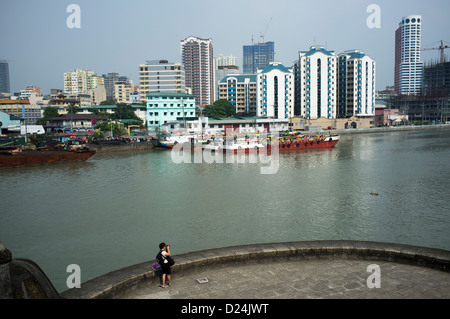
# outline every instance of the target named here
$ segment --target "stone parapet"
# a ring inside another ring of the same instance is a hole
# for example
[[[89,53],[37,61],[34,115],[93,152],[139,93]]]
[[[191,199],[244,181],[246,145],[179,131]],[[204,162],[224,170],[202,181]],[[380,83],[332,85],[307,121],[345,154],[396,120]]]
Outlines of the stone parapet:
[[[180,274],[201,271],[205,266],[209,269],[227,264],[238,266],[243,264],[266,263],[285,260],[293,261],[300,260],[331,260],[335,259],[376,260],[406,264],[430,268],[450,273],[450,251],[398,244],[357,241],[309,241],[307,242],[293,242],[249,245],[212,249],[182,254],[173,256],[176,262],[172,269],[173,274]],[[158,274],[152,270],[152,265],[155,261],[153,260],[117,270],[83,283],[80,288],[76,288],[63,292],[60,296],[70,299],[118,298],[128,292],[142,288],[151,284],[157,285],[160,279]]]

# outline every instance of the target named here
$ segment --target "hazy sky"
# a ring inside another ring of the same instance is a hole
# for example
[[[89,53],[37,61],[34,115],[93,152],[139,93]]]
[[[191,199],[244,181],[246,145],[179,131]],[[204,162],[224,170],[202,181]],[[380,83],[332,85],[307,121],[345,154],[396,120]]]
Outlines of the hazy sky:
[[[53,88],[63,89],[63,73],[79,67],[91,69],[100,75],[113,72],[128,76],[138,85],[138,65],[152,59],[166,59],[170,62],[181,62],[180,51],[180,40],[193,36],[212,39],[215,58],[221,53],[238,57],[239,66],[242,71],[242,46],[250,44],[261,40],[260,35],[265,32],[265,41],[275,41],[275,59],[290,67],[298,57],[298,51],[308,50],[311,45],[323,45],[337,54],[350,49],[358,49],[365,52],[377,61],[377,90],[393,84],[394,70],[394,35],[402,16],[417,14],[423,15],[422,48],[438,47],[440,39],[450,42],[449,0],[275,0],[171,0],[167,1],[135,0],[0,0],[0,59],[9,60],[11,91],[16,92],[28,85],[41,86],[45,95]],[[81,28],[68,29],[66,22],[71,13],[65,11],[70,4],[78,4],[81,10]],[[366,22],[371,13],[366,10],[370,4],[377,4],[380,9],[381,28],[369,28]],[[426,51],[422,56],[424,61],[440,57],[438,51]]]

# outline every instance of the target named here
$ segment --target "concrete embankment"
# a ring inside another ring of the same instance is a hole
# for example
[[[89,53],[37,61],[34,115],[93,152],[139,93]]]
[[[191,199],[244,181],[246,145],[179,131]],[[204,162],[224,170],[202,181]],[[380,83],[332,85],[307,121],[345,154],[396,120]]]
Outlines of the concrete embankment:
[[[266,289],[268,293],[280,287],[278,280],[281,273],[268,274],[263,272],[274,265],[273,269],[279,269],[281,263],[290,263],[291,271],[284,271],[291,274],[283,286],[298,279],[298,274],[307,275],[304,284],[313,283],[323,279],[324,274],[315,272],[317,265],[307,271],[308,263],[313,262],[325,267],[330,278],[344,279],[352,276],[353,266],[347,264],[352,260],[356,262],[367,261],[362,273],[370,263],[383,263],[383,276],[386,289],[380,292],[384,298],[403,296],[397,294],[399,289],[398,278],[394,280],[396,284],[389,288],[388,279],[401,269],[408,275],[401,283],[405,280],[413,283],[423,290],[420,294],[412,296],[417,290],[417,286],[403,292],[405,298],[411,297],[448,296],[447,288],[450,283],[450,251],[398,244],[355,241],[312,241],[250,245],[222,248],[188,253],[174,256],[176,263],[172,268],[172,275],[174,282],[178,282],[177,291],[178,297],[195,298],[215,298],[224,297],[220,294],[229,293],[233,297],[245,283],[255,286],[250,290],[255,294],[245,294],[246,298],[260,297],[257,292]],[[160,278],[152,269],[152,264],[156,261],[149,261],[112,272],[84,283],[77,289],[73,289],[63,292],[61,296],[68,299],[119,298],[153,298],[163,292],[158,286]],[[196,282],[195,278],[203,278],[207,272],[210,279],[215,276],[215,290],[202,289],[197,295],[193,293],[193,286]],[[252,271],[252,280],[243,276],[238,276],[236,284],[240,284],[237,288],[232,285],[229,275],[219,275],[228,268],[233,274],[244,272],[247,267],[259,267],[257,271]],[[293,295],[299,298],[308,297],[320,297],[331,292],[328,286],[319,291],[317,286],[311,287],[317,294]],[[352,291],[354,297],[361,296],[364,278],[360,273],[357,277],[359,290]],[[353,284],[344,280],[341,297],[346,297]],[[440,277],[433,288],[420,287],[427,284],[435,277]],[[346,263],[341,267],[335,268],[331,267],[332,263]],[[427,270],[434,272],[428,277],[422,277]],[[164,296],[170,298],[169,290],[164,291]],[[440,295],[433,295],[438,289]],[[401,265],[408,267],[405,271]]]
[[[354,134],[377,133],[391,132],[406,131],[416,131],[429,130],[446,129],[450,129],[450,124],[443,124],[439,125],[434,125],[412,126],[392,126],[388,127],[366,128],[353,129],[331,130],[323,130],[334,134],[343,134],[341,135],[350,134]]]

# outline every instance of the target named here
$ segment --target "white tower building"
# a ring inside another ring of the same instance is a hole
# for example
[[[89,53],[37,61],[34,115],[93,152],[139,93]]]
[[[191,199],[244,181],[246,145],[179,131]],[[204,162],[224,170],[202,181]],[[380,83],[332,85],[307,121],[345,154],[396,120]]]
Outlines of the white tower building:
[[[287,119],[294,116],[294,76],[292,68],[287,68],[278,62],[271,62],[264,70],[258,70],[256,82],[257,84],[257,116],[264,117],[268,117],[278,119]]]
[[[337,82],[336,72],[337,68],[337,58],[334,51],[329,51],[320,46],[312,46],[309,51],[299,51],[298,74],[300,113],[299,115],[305,118],[312,119],[324,118],[335,119],[337,114],[336,108],[337,102],[337,96],[336,92]]]
[[[374,116],[375,112],[375,85],[376,63],[373,59],[361,51],[357,50],[352,50],[339,54],[339,63],[338,68],[339,72],[338,87],[338,116],[342,117],[361,116],[359,117],[370,116]]]
[[[399,94],[419,94],[422,88],[423,68],[424,64],[421,60],[421,43],[422,17],[419,15],[412,15],[410,16],[403,17],[395,34],[395,92]]]

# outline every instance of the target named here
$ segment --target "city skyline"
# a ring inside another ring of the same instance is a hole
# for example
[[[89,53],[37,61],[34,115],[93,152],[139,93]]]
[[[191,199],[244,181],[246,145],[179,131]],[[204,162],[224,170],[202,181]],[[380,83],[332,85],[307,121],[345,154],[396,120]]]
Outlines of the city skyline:
[[[355,49],[363,51],[377,61],[377,91],[394,82],[395,31],[398,27],[398,21],[404,16],[415,14],[423,16],[422,48],[439,47],[439,40],[450,41],[446,32],[450,26],[450,22],[444,18],[450,6],[447,0],[413,1],[400,0],[396,1],[324,0],[313,3],[295,0],[282,0],[278,2],[248,0],[242,1],[231,0],[227,2],[235,11],[232,16],[221,14],[221,6],[211,1],[201,0],[190,2],[174,0],[170,4],[136,0],[129,2],[115,0],[107,2],[71,1],[18,1],[1,3],[0,18],[0,34],[4,43],[0,49],[0,58],[9,62],[11,92],[16,92],[30,85],[40,86],[44,95],[54,88],[64,88],[63,73],[76,68],[86,68],[94,71],[99,75],[115,72],[128,77],[135,83],[139,83],[139,65],[153,59],[165,59],[175,63],[181,62],[179,42],[190,36],[213,39],[214,59],[220,54],[237,56],[241,73],[243,64],[242,47],[262,40],[275,42],[275,60],[288,67],[293,65],[300,51],[308,50],[312,45],[322,45],[338,54],[345,51]],[[81,29],[67,27],[67,20],[71,13],[65,10],[73,2],[81,8]],[[372,13],[367,11],[370,4],[377,4],[380,10],[380,28],[370,28],[366,23]],[[421,58],[425,62],[438,59],[439,51],[424,51]]]

